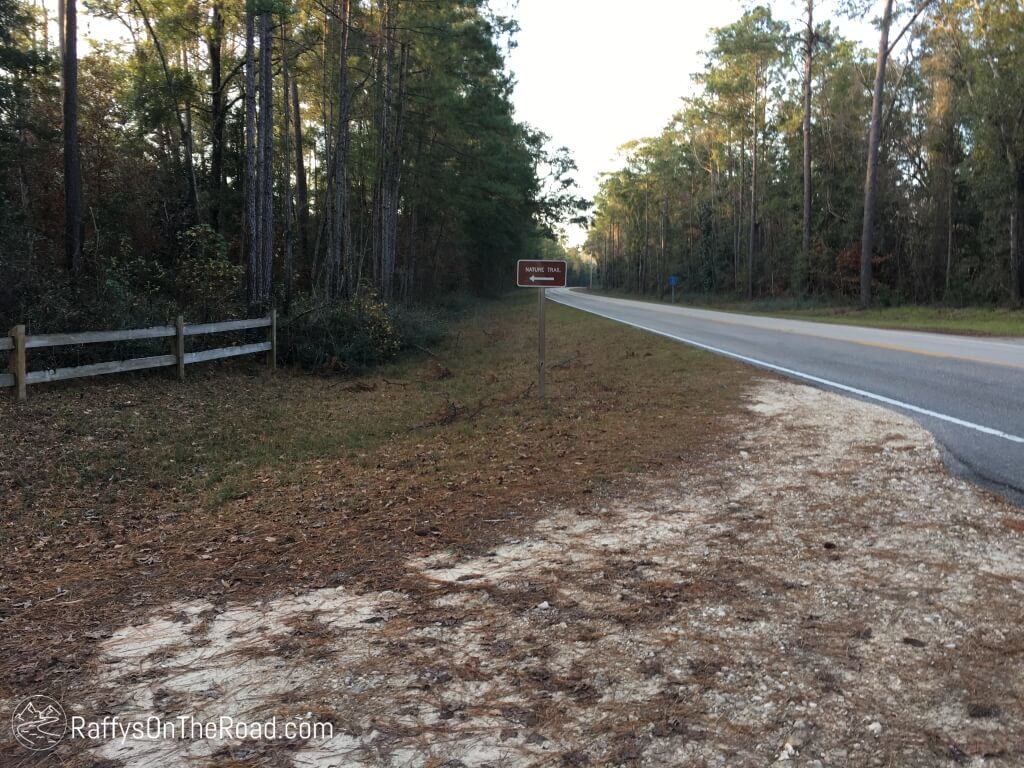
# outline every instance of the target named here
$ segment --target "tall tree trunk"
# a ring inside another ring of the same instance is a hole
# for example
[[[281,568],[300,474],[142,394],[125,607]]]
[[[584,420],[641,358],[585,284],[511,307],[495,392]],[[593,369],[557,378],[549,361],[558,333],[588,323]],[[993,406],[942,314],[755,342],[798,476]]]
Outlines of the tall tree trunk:
[[[370,251],[372,275],[377,288],[381,289],[381,276],[383,268],[384,233],[383,220],[385,176],[386,135],[390,128],[389,110],[390,84],[388,43],[390,39],[387,33],[387,0],[378,0],[378,11],[380,18],[379,43],[377,47],[374,65],[374,76],[376,103],[377,143],[375,160],[376,170],[372,195],[372,204],[370,216]]]
[[[328,296],[337,299],[346,288],[349,296],[354,296],[357,290],[352,253],[350,228],[348,217],[348,163],[350,127],[350,99],[348,77],[349,38],[351,22],[351,0],[342,0],[339,31],[340,41],[338,79],[339,111],[334,160],[331,251],[328,261]]]
[[[1019,307],[1024,297],[1024,158],[1018,158],[1015,164],[1013,201],[1010,218],[1010,255],[1011,277],[1011,295],[1014,305]]]
[[[754,264],[757,245],[757,222],[758,208],[757,201],[759,144],[758,111],[758,100],[759,76],[757,64],[755,67],[753,102],[752,158],[751,169],[751,212],[748,256],[747,299],[753,298],[754,270]]]
[[[195,143],[193,125],[191,97],[187,91],[183,99],[182,122],[185,163],[188,184],[187,197],[187,205],[190,223],[195,223],[199,221],[199,195],[198,176],[195,168],[194,149]],[[183,48],[181,52],[181,66],[186,81],[191,80],[187,49]]]
[[[399,198],[402,172],[402,152],[404,125],[405,87],[409,55],[408,45],[403,43],[399,48],[397,98],[395,88],[396,28],[394,21],[398,0],[378,0],[381,17],[381,35],[384,41],[379,59],[380,80],[382,84],[378,118],[379,142],[378,175],[375,194],[375,207],[373,219],[375,267],[378,287],[385,302],[393,297],[397,246],[397,233]]]
[[[667,253],[668,208],[669,205],[667,192],[663,192],[661,207],[660,236],[658,282],[660,287],[664,285],[668,276]]]
[[[638,282],[638,293],[646,293],[647,289],[650,254],[650,197],[649,178],[644,182],[644,246],[641,253],[641,258],[638,267],[637,284]]]
[[[220,1],[213,2],[210,32],[207,42],[210,72],[210,107],[212,130],[211,138],[210,173],[210,202],[209,217],[212,228],[218,233],[222,233],[221,210],[223,193],[226,116],[225,92],[222,73],[222,53],[225,24]]]
[[[741,135],[739,146],[739,166],[740,170],[739,185],[737,191],[738,203],[737,201],[738,215],[734,261],[734,289],[738,295],[742,288],[741,276],[742,252],[742,235],[745,206],[746,164],[745,140]],[[691,187],[691,199],[696,195]]]
[[[64,26],[62,31],[64,44],[62,67],[64,88],[63,101],[64,144],[65,232],[65,249],[67,264],[70,271],[76,277],[81,274],[83,266],[82,239],[82,187],[77,108],[78,100],[77,31],[77,17],[76,0],[62,0]]]
[[[386,302],[389,298],[392,280],[390,232],[391,206],[391,137],[393,132],[394,70],[395,43],[392,24],[393,0],[377,0],[381,18],[381,35],[383,42],[380,53],[380,81],[382,85],[379,112],[378,168],[376,226],[375,238],[377,242],[375,264],[379,291]]]
[[[282,93],[283,134],[282,138],[284,171],[282,175],[282,196],[284,204],[284,261],[283,265],[284,279],[284,307],[286,315],[290,309],[292,298],[293,272],[293,243],[294,205],[291,187],[291,124],[289,102],[291,92],[289,61],[291,49],[286,18],[282,16],[281,25]]]
[[[297,220],[298,235],[299,257],[302,262],[306,263],[310,260],[309,249],[309,203],[304,151],[302,123],[297,77],[292,77],[291,88],[291,99],[294,122],[294,143]]]
[[[388,261],[390,276],[390,286],[385,293],[389,301],[393,294],[394,284],[394,277],[397,261],[399,209],[400,205],[400,194],[403,172],[403,154],[405,123],[406,86],[409,63],[409,45],[404,43],[400,46],[399,63],[399,77],[396,114],[394,118],[392,140],[389,161],[389,201],[387,225]]]
[[[259,218],[259,238],[260,242],[258,299],[261,307],[270,304],[273,272],[274,234],[274,210],[273,203],[274,185],[273,162],[273,125],[272,14],[264,11],[260,16],[260,64],[259,101],[259,153],[258,192],[260,209]]]
[[[65,75],[63,65],[63,58],[66,51],[65,36],[65,26],[66,28],[65,17],[66,5],[65,0],[60,0],[57,4],[58,36],[58,44],[61,55],[62,66],[60,72],[60,84],[62,99],[65,88]],[[46,6],[44,2],[44,12]]]
[[[244,227],[245,259],[247,271],[247,299],[251,308],[255,308],[258,303],[259,289],[258,269],[261,250],[259,240],[260,234],[257,203],[256,107],[255,40],[255,14],[250,4],[246,12],[245,73],[245,169],[244,190],[245,204]]]
[[[949,301],[952,284],[952,276],[955,244],[954,235],[954,205],[955,177],[950,164],[949,181],[947,188],[946,213],[946,260],[944,300]]]
[[[812,117],[812,92],[813,62],[815,42],[814,19],[814,0],[807,0],[807,22],[804,43],[804,68],[803,91],[804,112],[803,127],[803,173],[804,179],[803,202],[803,253],[805,276],[809,290],[811,282],[811,228],[813,187],[812,186],[812,141],[811,137]]]
[[[884,88],[889,52],[889,36],[893,12],[893,0],[886,0],[880,33],[880,38],[873,95],[872,115],[868,145],[868,155],[865,185],[860,280],[861,307],[866,309],[871,306],[872,299],[873,261],[878,172],[882,124]]]
[[[734,286],[736,282],[736,267],[739,261],[739,252],[741,241],[741,231],[742,225],[740,219],[736,196],[734,192],[735,185],[730,185],[724,195],[732,208],[731,236],[732,240],[732,255]],[[734,145],[731,128],[726,142],[727,152],[727,165],[730,180],[735,180],[739,177],[738,158],[734,158]],[[744,194],[740,188],[739,195]]]

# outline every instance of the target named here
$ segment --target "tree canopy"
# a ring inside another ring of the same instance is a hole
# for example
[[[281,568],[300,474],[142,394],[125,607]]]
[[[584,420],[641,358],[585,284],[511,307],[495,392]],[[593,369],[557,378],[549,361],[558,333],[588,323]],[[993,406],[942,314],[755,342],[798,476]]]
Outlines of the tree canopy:
[[[516,258],[533,255],[565,219],[580,215],[585,205],[574,190],[572,157],[514,115],[504,53],[515,37],[515,21],[495,13],[484,0],[327,0],[260,0],[238,5],[217,0],[82,0],[60,0],[65,26],[74,12],[103,17],[125,31],[127,44],[94,41],[74,55],[36,2],[0,0],[0,231],[6,244],[0,253],[0,314],[9,323],[68,328],[167,320],[179,311],[195,316],[276,305],[346,302],[366,291],[393,302],[412,301],[453,290],[497,291],[508,285]],[[61,159],[80,152],[80,193]],[[68,264],[65,247],[70,235],[81,236],[76,264]],[[62,121],[62,101],[74,104]],[[64,88],[70,74],[79,86]]]
[[[587,243],[606,286],[641,292],[664,292],[669,274],[681,274],[689,291],[854,298],[860,294],[861,241],[865,210],[864,190],[877,54],[843,38],[830,21],[813,23],[809,68],[804,31],[776,21],[767,6],[755,6],[734,23],[712,32],[703,70],[694,76],[696,95],[688,99],[660,135],[630,144],[622,169],[604,177]],[[946,0],[894,4],[880,106],[879,159],[870,256],[873,292],[880,301],[1019,302],[1024,294],[1022,248],[1024,210],[1024,8],[1016,0]],[[803,248],[803,159],[810,148],[810,247]],[[810,141],[803,143],[804,76],[810,71]],[[886,2],[860,2],[848,11],[881,18]]]

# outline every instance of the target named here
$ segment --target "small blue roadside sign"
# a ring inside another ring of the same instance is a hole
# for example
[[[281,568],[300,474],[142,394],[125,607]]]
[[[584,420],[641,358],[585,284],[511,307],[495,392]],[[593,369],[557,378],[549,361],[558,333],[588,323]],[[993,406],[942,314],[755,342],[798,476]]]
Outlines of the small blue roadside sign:
[[[672,303],[675,304],[675,291],[676,287],[682,283],[682,278],[678,275],[669,275],[668,282],[671,287],[672,293]]]

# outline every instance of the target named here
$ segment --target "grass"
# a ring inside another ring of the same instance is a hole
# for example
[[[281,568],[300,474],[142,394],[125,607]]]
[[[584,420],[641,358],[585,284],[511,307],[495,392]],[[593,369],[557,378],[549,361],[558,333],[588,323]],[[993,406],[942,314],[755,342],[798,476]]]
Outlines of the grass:
[[[768,311],[775,316],[851,325],[859,325],[872,327],[985,336],[1014,337],[1024,336],[1024,313],[996,307],[956,308],[928,306],[902,306],[862,310],[851,307],[829,307]]]
[[[526,291],[464,311],[444,343],[430,352],[358,379],[315,376],[285,370],[269,376],[256,362],[195,367],[184,384],[159,375],[114,377],[34,387],[26,404],[0,399],[5,438],[0,447],[0,568],[5,577],[0,596],[0,693],[75,673],[91,649],[60,642],[125,621],[169,600],[235,598],[342,583],[400,589],[408,557],[440,548],[477,552],[504,539],[551,505],[634,481],[635,473],[713,461],[717,447],[732,431],[727,417],[740,412],[750,371],[732,362],[562,306],[548,304],[548,403],[540,403],[535,394],[536,338],[535,296]]]
[[[892,307],[879,307],[864,311],[853,305],[837,305],[814,300],[782,299],[766,299],[747,301],[714,298],[703,295],[677,296],[677,305],[769,316],[881,328],[1000,337],[1024,337],[1024,311],[992,306],[954,308],[950,307],[909,305]],[[604,295],[660,303],[670,303],[669,298],[639,297],[633,294],[600,291]]]

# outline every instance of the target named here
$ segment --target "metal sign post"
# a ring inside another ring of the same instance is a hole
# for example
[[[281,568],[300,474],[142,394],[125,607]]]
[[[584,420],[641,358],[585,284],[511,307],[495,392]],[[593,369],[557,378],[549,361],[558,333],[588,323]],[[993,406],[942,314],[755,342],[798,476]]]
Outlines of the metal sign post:
[[[545,369],[546,335],[545,320],[546,288],[551,287],[565,287],[567,280],[567,265],[565,261],[521,260],[517,264],[517,287],[538,288],[538,393],[541,400],[545,400]]]
[[[546,341],[545,316],[546,292],[546,288],[540,288],[538,292],[539,299],[538,316],[538,392],[541,400],[545,400],[545,363]]]
[[[674,305],[675,302],[675,292],[676,286],[681,283],[681,278],[677,275],[671,275],[668,279],[672,292],[672,298],[671,300]]]

